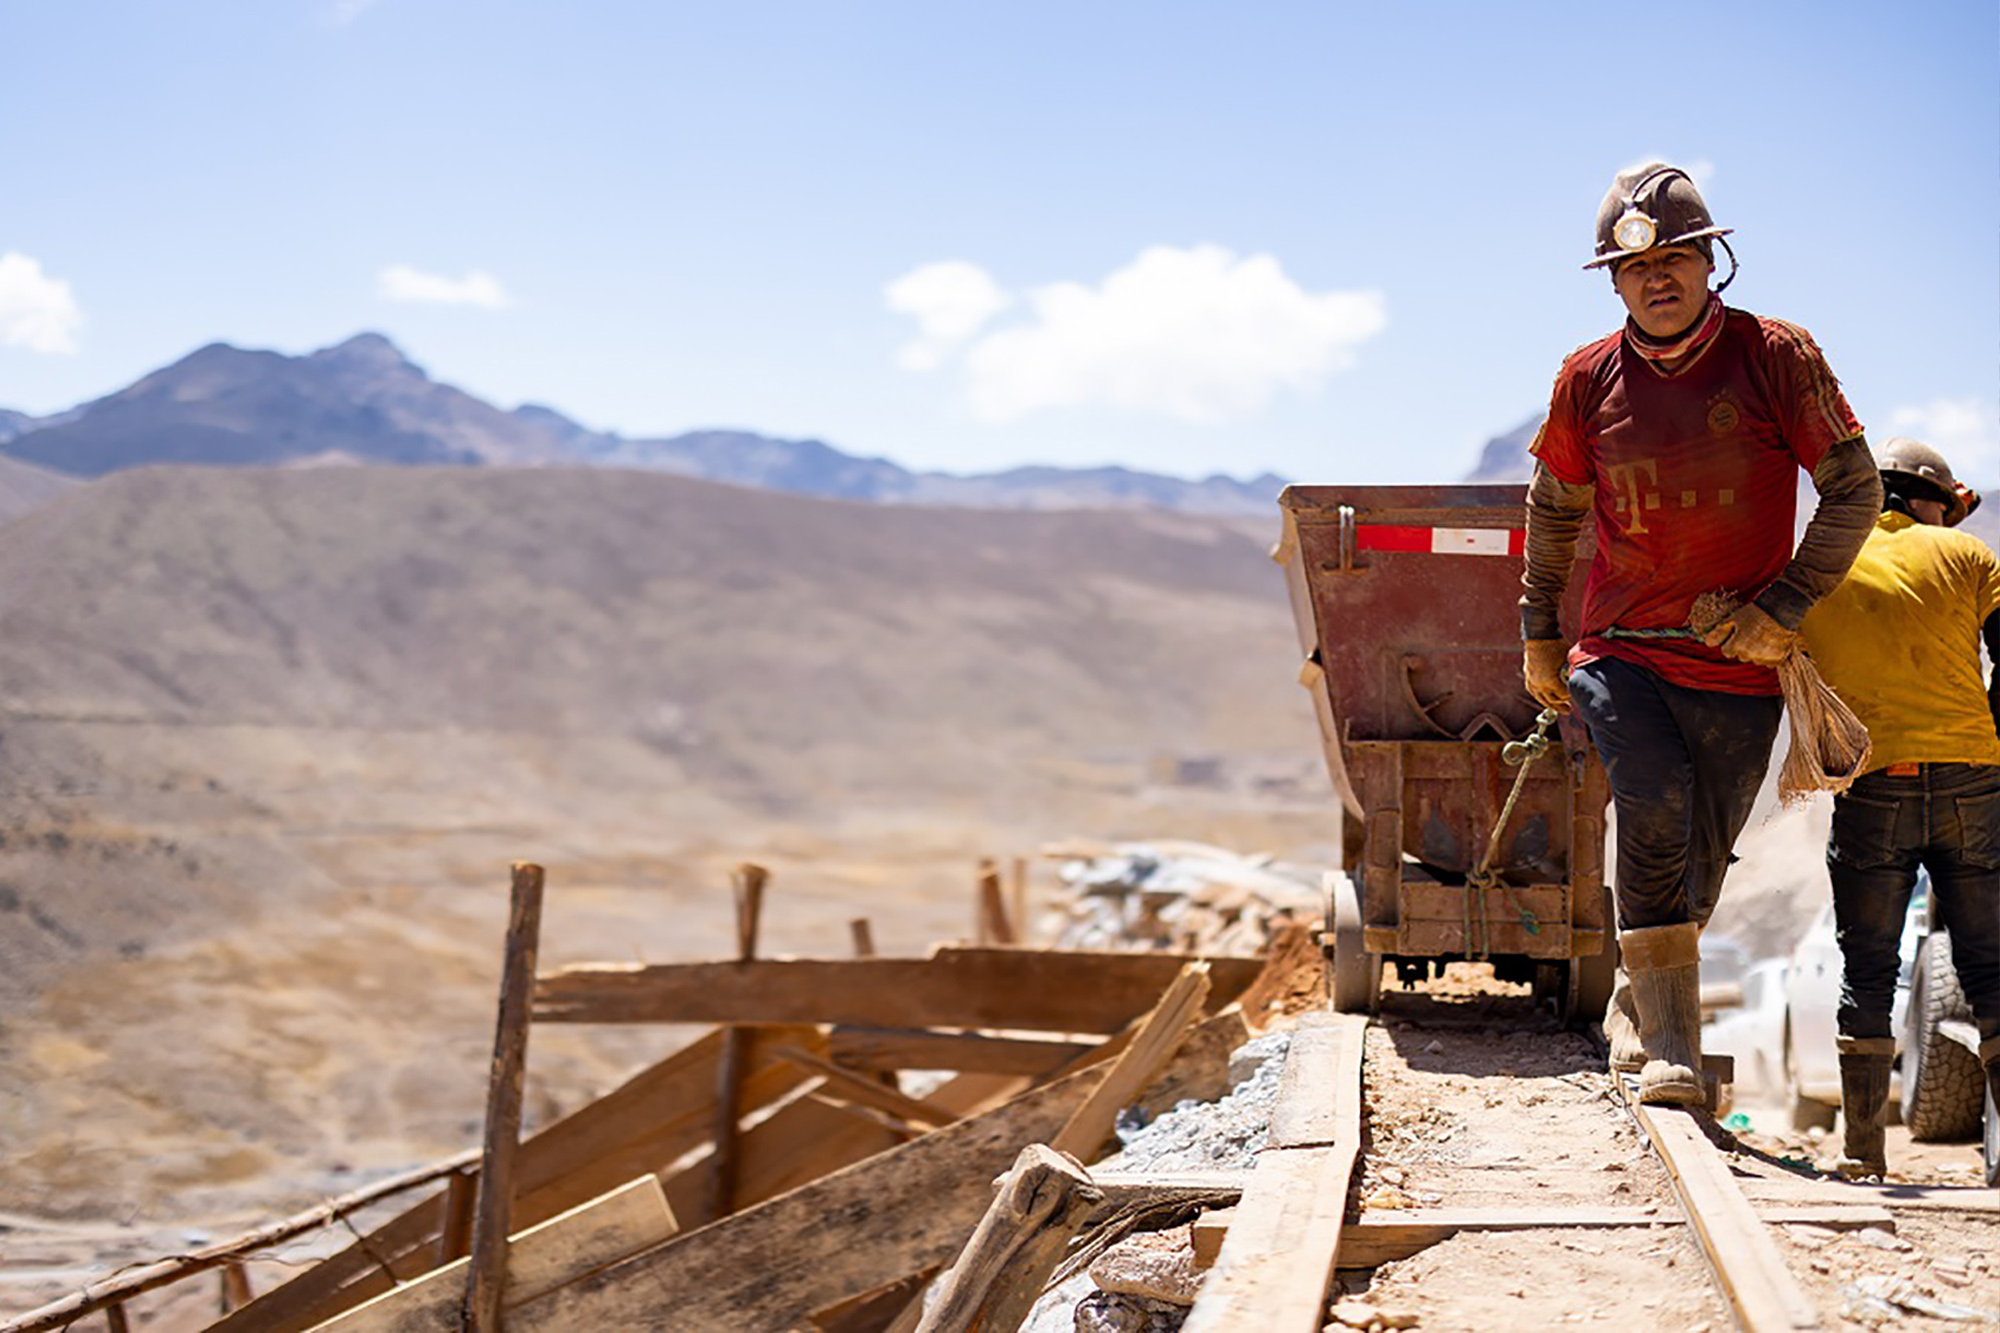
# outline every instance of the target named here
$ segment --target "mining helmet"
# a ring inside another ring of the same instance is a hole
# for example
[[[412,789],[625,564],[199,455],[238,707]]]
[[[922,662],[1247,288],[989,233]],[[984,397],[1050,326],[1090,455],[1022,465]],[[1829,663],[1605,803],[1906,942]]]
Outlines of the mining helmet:
[[[1657,246],[1693,244],[1712,260],[1711,239],[1726,236],[1732,229],[1717,227],[1693,181],[1685,170],[1655,162],[1620,171],[1599,207],[1596,226],[1596,255],[1584,268],[1603,267]],[[1715,289],[1719,291],[1735,277],[1736,259],[1726,240],[1722,242],[1731,260],[1731,274]]]
[[[1887,442],[1878,457],[1877,465],[1886,487],[1907,497],[1913,491],[1920,497],[1946,504],[1945,526],[1955,526],[1977,509],[1981,501],[1979,493],[1959,484],[1947,462],[1937,450],[1914,439],[1899,436]]]

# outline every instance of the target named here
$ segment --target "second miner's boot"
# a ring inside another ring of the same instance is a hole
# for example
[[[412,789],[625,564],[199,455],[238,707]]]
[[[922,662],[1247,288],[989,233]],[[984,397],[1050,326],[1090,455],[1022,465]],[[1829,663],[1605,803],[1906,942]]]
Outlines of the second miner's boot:
[[[1843,1151],[1834,1168],[1847,1180],[1886,1176],[1884,1117],[1895,1044],[1893,1038],[1859,1038],[1842,1035],[1838,1039],[1842,1093]]]
[[[1640,1037],[1630,978],[1622,965],[1614,974],[1614,985],[1602,1024],[1603,1033],[1609,1049],[1608,1064],[1613,1072],[1636,1073],[1642,1069],[1646,1061],[1645,1052]]]
[[[1640,1073],[1639,1098],[1642,1104],[1703,1105],[1707,1099],[1700,1063],[1699,926],[1692,922],[1623,931],[1619,937],[1623,960],[1630,977],[1646,1063]]]

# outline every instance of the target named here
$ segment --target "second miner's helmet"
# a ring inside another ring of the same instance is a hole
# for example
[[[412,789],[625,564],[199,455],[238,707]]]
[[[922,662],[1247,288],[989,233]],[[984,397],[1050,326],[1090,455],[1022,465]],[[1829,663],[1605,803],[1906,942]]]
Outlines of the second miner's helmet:
[[[1940,502],[1946,505],[1945,526],[1955,526],[1977,509],[1981,499],[1978,493],[1959,484],[1947,462],[1937,450],[1914,439],[1899,437],[1886,442],[1876,462],[1885,486],[1893,493]]]
[[[1619,172],[1597,213],[1595,257],[1585,265],[1586,269],[1616,264],[1620,260],[1656,246],[1693,243],[1712,259],[1711,239],[1727,235],[1732,229],[1717,227],[1693,181],[1685,170],[1655,162]],[[1734,256],[1730,250],[1732,273],[1722,286],[1734,277]]]

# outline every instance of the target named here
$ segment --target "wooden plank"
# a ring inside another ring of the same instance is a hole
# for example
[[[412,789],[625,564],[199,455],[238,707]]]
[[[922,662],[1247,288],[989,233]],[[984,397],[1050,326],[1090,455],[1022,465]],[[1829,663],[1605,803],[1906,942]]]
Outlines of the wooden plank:
[[[875,1108],[921,1126],[938,1127],[952,1123],[959,1117],[949,1112],[903,1094],[857,1073],[793,1048],[782,1048],[781,1058],[822,1079],[821,1095],[832,1095],[844,1100]]]
[[[544,868],[525,861],[513,864],[509,919],[486,1109],[484,1141],[466,1283],[463,1324],[467,1333],[498,1333],[516,1180],[514,1168],[519,1149],[530,1005],[538,949],[544,882]]]
[[[710,1333],[718,1329],[786,1329],[805,1323],[815,1312],[951,1258],[974,1228],[990,1199],[990,1184],[1028,1143],[1047,1141],[1105,1075],[1091,1069],[876,1156],[764,1204],[756,1205],[519,1307],[509,1315],[509,1333],[564,1333],[577,1329],[646,1329],[658,1333]]]
[[[829,1042],[829,1058],[842,1066],[869,1071],[921,1070],[973,1071],[1041,1075],[1092,1049],[1093,1043],[1041,1038],[995,1036],[906,1028],[888,1028],[839,1025],[833,1028]]]
[[[1030,1311],[1070,1243],[1103,1197],[1075,1158],[1037,1143],[1022,1149],[958,1259],[943,1278],[936,1297],[917,1325],[919,1333],[946,1333],[975,1328],[992,1333],[1015,1333]],[[1117,1078],[1115,1069],[1099,1090]]]
[[[1378,1210],[1366,1212],[1343,1228],[1337,1262],[1340,1269],[1365,1269],[1410,1256],[1461,1231],[1506,1231],[1542,1229],[1597,1229],[1658,1226],[1664,1221],[1658,1211],[1635,1207],[1574,1207]],[[1765,1223],[1805,1223],[1842,1231],[1877,1226],[1893,1230],[1894,1218],[1888,1209],[1874,1205],[1780,1205],[1758,1210]],[[1232,1208],[1216,1208],[1203,1213],[1192,1225],[1192,1243],[1198,1265],[1212,1264],[1237,1212]]]
[[[648,1175],[512,1237],[501,1308],[507,1310],[670,1238],[678,1229],[656,1177]],[[458,1296],[470,1259],[460,1259],[358,1306],[317,1327],[312,1333],[459,1333]]]
[[[1106,1077],[1078,1109],[1049,1144],[1056,1152],[1092,1158],[1112,1131],[1118,1112],[1150,1084],[1187,1036],[1188,1026],[1200,1010],[1209,990],[1209,966],[1203,962],[1190,962],[1183,967],[1141,1025],[1131,1044],[1118,1055]]]
[[[1185,1333],[1319,1333],[1342,1235],[1350,1181],[1361,1134],[1361,1074],[1366,1018],[1358,1015],[1312,1014],[1303,1018],[1289,1050],[1274,1121],[1292,1126],[1288,1132],[1302,1140],[1331,1139],[1325,1146],[1266,1147],[1260,1154],[1237,1208],[1237,1221],[1222,1246],[1183,1328]],[[1337,1038],[1333,1051],[1326,1051],[1315,1031],[1331,1031]]]
[[[1280,1077],[1280,1089],[1272,1115],[1268,1144],[1280,1148],[1326,1146],[1355,1138],[1359,1133],[1361,1088],[1358,1073],[1351,1082],[1340,1072],[1343,1060],[1358,1059],[1365,1017],[1311,1012],[1302,1016],[1295,1030]]]
[[[721,1037],[711,1032],[633,1077],[619,1088],[544,1129],[523,1144],[517,1163],[518,1183],[513,1215],[517,1231],[535,1225],[647,1172],[658,1172],[708,1139]],[[437,1246],[442,1230],[442,1198],[434,1197],[418,1203],[352,1245],[266,1293],[212,1327],[209,1333],[296,1333],[437,1266]],[[751,1041],[744,1097],[745,1111],[773,1103],[808,1081],[809,1076],[774,1057],[778,1045],[823,1050],[824,1038],[815,1027],[787,1026],[757,1029]],[[476,1151],[453,1161],[454,1170],[477,1158]],[[698,1211],[699,1196],[687,1206]]]
[[[2000,1213],[2000,1189],[1980,1187],[1927,1186],[1755,1177],[1737,1177],[1737,1186],[1761,1208],[1774,1203],[1808,1204],[1875,1203],[1895,1209]]]
[[[954,1027],[1106,1034],[1116,1032],[1149,1008],[1192,955],[1012,949],[941,949],[928,959],[808,959],[651,965],[596,964],[567,968],[539,979],[535,1021],[597,1022],[840,1023],[895,1027]],[[1211,962],[1211,1003],[1222,1006],[1243,992],[1261,968],[1258,958],[1213,958]]]
[[[1632,1080],[1619,1079],[1635,1113],[1666,1166],[1690,1224],[1741,1327],[1748,1333],[1821,1328],[1817,1310],[1796,1281],[1773,1239],[1691,1113],[1681,1108],[1639,1104]]]

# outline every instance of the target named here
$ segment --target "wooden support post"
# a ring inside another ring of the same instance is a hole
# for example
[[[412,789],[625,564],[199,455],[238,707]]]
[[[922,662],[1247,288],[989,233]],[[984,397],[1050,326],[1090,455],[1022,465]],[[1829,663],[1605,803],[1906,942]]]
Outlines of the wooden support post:
[[[742,1066],[748,1035],[743,1027],[730,1025],[723,1028],[723,1046],[718,1068],[709,1192],[700,1225],[726,1216],[734,1209],[739,1156],[737,1138],[741,1107]],[[756,959],[763,896],[769,877],[766,868],[746,861],[736,868],[733,885],[738,963],[749,963]]]
[[[121,1302],[105,1307],[109,1333],[129,1333],[130,1325]]]
[[[869,919],[864,917],[851,919],[849,924],[854,954],[858,958],[871,958],[877,956]]]
[[[920,1333],[936,1333],[977,1328],[983,1333],[1015,1333],[1032,1308],[1070,1242],[1103,1197],[1076,1159],[1033,1143],[1021,1151],[957,1261],[942,1280],[939,1293],[917,1326]]]
[[[997,863],[989,857],[980,861],[976,888],[977,904],[978,939],[981,944],[1012,945],[1019,941],[1014,925],[1009,919]]]
[[[514,1180],[514,1162],[519,1143],[531,997],[534,981],[544,883],[543,867],[518,861],[512,867],[511,906],[487,1105],[485,1134],[463,1311],[463,1327],[470,1333],[499,1333]]]
[[[221,1268],[221,1280],[220,1312],[226,1314],[233,1310],[249,1304],[253,1295],[246,1268],[240,1259],[231,1259]]]
[[[477,1177],[473,1172],[459,1171],[448,1177],[443,1203],[443,1218],[438,1240],[436,1264],[442,1266],[470,1254],[473,1213],[477,1192]]]
[[[1011,916],[1017,940],[1023,943],[1029,943],[1033,932],[1033,925],[1030,912],[1028,888],[1028,859],[1018,855],[1011,858],[1010,867],[1010,904]]]

